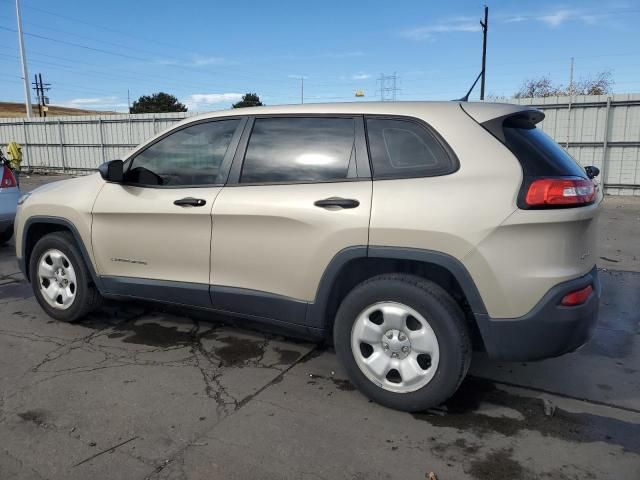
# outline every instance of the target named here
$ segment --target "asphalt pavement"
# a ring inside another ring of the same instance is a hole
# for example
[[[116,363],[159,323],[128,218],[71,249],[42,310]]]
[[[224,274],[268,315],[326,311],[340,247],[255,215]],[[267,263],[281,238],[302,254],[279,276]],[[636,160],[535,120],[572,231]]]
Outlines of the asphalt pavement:
[[[253,330],[243,321],[195,311],[138,303],[111,303],[79,325],[55,322],[43,314],[16,265],[13,244],[0,248],[0,479],[285,479],[426,479],[432,471],[439,480],[588,479],[640,480],[640,246],[640,199],[610,197],[605,200],[600,236],[600,273],[604,288],[600,320],[592,341],[580,351],[555,359],[529,363],[496,363],[478,353],[460,390],[446,405],[413,415],[387,409],[365,399],[346,378],[330,349]],[[23,190],[52,178],[22,178]]]

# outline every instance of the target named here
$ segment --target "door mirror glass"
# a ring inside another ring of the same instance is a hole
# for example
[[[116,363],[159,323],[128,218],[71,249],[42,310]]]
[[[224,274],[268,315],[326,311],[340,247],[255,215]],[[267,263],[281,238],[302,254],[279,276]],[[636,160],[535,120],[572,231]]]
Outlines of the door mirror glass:
[[[110,182],[119,183],[123,181],[123,160],[112,160],[104,163],[100,165],[98,169],[103,179]]]
[[[593,166],[586,166],[585,169],[587,176],[591,179],[592,179],[598,176],[600,172],[600,168]]]

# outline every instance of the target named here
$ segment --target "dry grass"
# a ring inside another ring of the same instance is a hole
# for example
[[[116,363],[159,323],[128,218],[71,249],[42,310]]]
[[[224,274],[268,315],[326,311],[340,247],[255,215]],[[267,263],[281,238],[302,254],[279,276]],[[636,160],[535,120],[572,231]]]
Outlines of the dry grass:
[[[85,115],[108,114],[116,113],[109,111],[102,111],[88,110],[65,107],[49,105],[48,108],[47,116],[64,116]],[[0,102],[0,118],[15,117],[26,117],[25,108],[24,103],[4,102]],[[33,116],[38,117],[39,114],[37,105],[32,105]]]

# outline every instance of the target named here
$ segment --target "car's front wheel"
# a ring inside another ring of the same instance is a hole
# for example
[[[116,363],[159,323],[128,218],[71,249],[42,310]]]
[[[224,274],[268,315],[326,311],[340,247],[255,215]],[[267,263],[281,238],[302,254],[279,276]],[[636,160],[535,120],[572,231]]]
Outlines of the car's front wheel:
[[[344,299],[337,313],[334,329],[334,343],[337,354],[353,383],[370,398],[385,406],[406,411],[419,411],[440,404],[453,394],[466,374],[471,360],[471,343],[463,312],[453,298],[437,284],[416,276],[401,274],[387,274],[374,277],[355,287]]]
[[[94,286],[86,265],[72,235],[67,232],[56,232],[44,236],[36,243],[30,257],[29,274],[35,297],[40,305],[50,317],[67,322],[77,321],[98,307],[101,300],[100,294]]]

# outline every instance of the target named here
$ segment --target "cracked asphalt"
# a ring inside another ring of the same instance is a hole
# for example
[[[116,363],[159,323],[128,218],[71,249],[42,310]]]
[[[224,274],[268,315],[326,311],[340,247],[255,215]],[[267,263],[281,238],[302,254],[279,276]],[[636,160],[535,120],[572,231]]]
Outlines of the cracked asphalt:
[[[0,479],[324,479],[424,479],[433,471],[439,480],[588,479],[640,479],[640,273],[636,273],[640,233],[640,202],[618,198],[606,200],[601,243],[606,243],[601,273],[604,289],[600,321],[593,340],[582,350],[559,358],[533,363],[495,363],[478,354],[460,391],[446,404],[427,412],[409,414],[386,409],[368,401],[349,383],[330,349],[249,329],[244,322],[202,312],[140,303],[110,303],[81,324],[63,324],[44,316],[17,268],[12,244],[0,248]],[[25,189],[45,178],[22,179]]]

